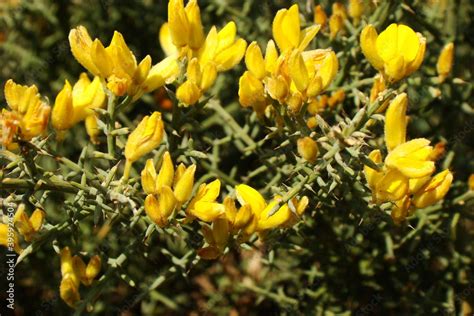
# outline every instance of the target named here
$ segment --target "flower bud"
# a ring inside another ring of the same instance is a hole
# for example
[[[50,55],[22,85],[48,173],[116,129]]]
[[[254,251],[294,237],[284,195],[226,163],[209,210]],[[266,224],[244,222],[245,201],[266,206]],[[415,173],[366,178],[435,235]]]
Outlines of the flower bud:
[[[350,0],[349,3],[348,11],[349,15],[353,20],[354,21],[354,25],[358,25],[359,22],[362,15],[364,11],[364,5],[363,0]]]
[[[406,132],[407,122],[406,111],[408,103],[408,99],[406,93],[401,93],[395,98],[391,101],[386,112],[385,119],[385,142],[388,149],[390,151],[400,144],[405,143],[406,139]]]
[[[324,10],[321,6],[322,5],[316,5],[314,9],[314,23],[317,24],[321,25],[321,29],[322,28],[326,25],[327,21],[327,16]]]
[[[85,270],[85,279],[83,283],[86,285],[90,285],[99,273],[101,269],[101,260],[100,256],[96,255],[92,257],[91,258]]]
[[[142,187],[145,193],[148,194],[153,194],[157,193],[156,182],[156,176],[157,178],[155,167],[153,161],[153,159],[148,159],[146,162],[145,166],[141,173],[141,179]]]
[[[194,185],[194,175],[195,173],[196,167],[194,164],[189,167],[186,170],[179,179],[176,184],[174,188],[174,193],[176,198],[178,202],[183,203],[187,201],[191,196],[193,187]]]
[[[176,96],[178,100],[184,104],[184,106],[194,105],[198,101],[202,94],[200,89],[197,84],[189,80],[188,80],[179,86],[176,92]]]
[[[55,101],[51,116],[52,124],[53,128],[60,131],[70,129],[73,125],[72,119],[73,117],[73,103],[72,88],[69,82],[66,80],[65,84],[62,90],[58,94]]]
[[[443,48],[438,58],[437,64],[436,67],[439,77],[440,83],[444,81],[448,76],[452,70],[454,54],[454,45],[451,41],[451,43],[446,44]]]
[[[317,144],[312,138],[308,137],[304,137],[297,140],[297,148],[299,155],[309,162],[314,163],[317,157],[319,152]]]
[[[172,160],[169,152],[167,151],[166,151],[163,156],[162,163],[157,177],[156,178],[156,190],[158,190],[162,187],[165,186],[172,187],[174,178],[174,168]]]

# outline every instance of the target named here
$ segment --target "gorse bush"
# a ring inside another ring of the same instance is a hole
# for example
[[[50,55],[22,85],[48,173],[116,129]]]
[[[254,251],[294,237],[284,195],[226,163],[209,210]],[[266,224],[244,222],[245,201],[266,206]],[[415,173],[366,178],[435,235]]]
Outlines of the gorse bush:
[[[0,116],[2,216],[0,242],[4,254],[2,308],[26,315],[69,314],[251,314],[357,314],[471,314],[474,307],[473,246],[474,193],[472,79],[470,33],[473,5],[468,1],[368,1],[287,3],[283,1],[156,1],[8,1],[1,4],[4,100]]]

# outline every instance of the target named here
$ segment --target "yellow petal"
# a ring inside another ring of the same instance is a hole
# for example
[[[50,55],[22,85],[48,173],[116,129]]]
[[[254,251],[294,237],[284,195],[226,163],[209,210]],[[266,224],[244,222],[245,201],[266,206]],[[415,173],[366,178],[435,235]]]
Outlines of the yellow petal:
[[[192,82],[198,86],[200,85],[200,83],[202,75],[200,65],[197,58],[192,58],[189,62],[187,66],[187,72],[186,70],[187,78],[188,80]]]
[[[265,64],[263,56],[259,46],[258,46],[257,42],[253,41],[248,47],[245,56],[245,63],[248,69],[257,79],[262,80],[265,76]]]
[[[152,67],[149,72],[147,78],[143,84],[142,87],[145,92],[149,92],[154,90],[164,85],[172,82],[176,79],[179,74],[180,70],[179,65],[175,57],[167,57],[157,64]]]
[[[164,218],[161,213],[160,208],[158,201],[155,197],[154,195],[150,194],[146,196],[144,207],[146,213],[151,220],[159,226],[162,227],[166,226],[168,222],[167,223],[167,218]]]
[[[224,28],[221,29],[217,34],[217,42],[216,53],[218,53],[225,49],[229,47],[234,43],[237,31],[235,22],[231,21],[231,22],[227,23]]]
[[[219,217],[225,216],[225,209],[224,205],[216,202],[201,201],[197,201],[194,205],[193,209],[190,210],[190,214],[198,218],[203,221],[210,222],[215,220]]]
[[[431,180],[431,178],[430,176],[426,176],[426,177],[410,179],[409,182],[409,191],[411,194],[415,194],[416,193],[427,183]]]
[[[191,196],[193,187],[194,185],[194,175],[196,168],[194,164],[189,167],[186,170],[180,178],[176,184],[174,188],[174,193],[177,200],[182,203],[186,202]]]
[[[391,102],[386,112],[385,119],[385,142],[389,152],[399,145],[406,142],[406,134],[407,120],[406,111],[408,103],[408,99],[406,93],[402,93],[395,97]]]
[[[327,88],[334,78],[338,70],[338,60],[334,51],[330,51],[325,57],[317,74],[321,78],[322,90],[324,90]]]
[[[298,48],[302,52],[309,44],[314,38],[320,29],[322,27],[319,25],[312,25],[303,30],[301,34],[301,38],[302,38]]]
[[[187,80],[177,88],[176,95],[177,99],[181,102],[186,106],[192,105],[198,102],[200,97],[201,97],[202,93],[198,85],[195,83],[191,81]]]
[[[265,86],[267,91],[273,99],[278,100],[282,104],[288,95],[289,90],[288,85],[283,76],[279,75],[278,77],[269,77],[267,78]]]
[[[67,303],[70,307],[74,308],[76,303],[80,300],[80,295],[78,289],[78,285],[77,287],[71,279],[72,278],[64,278],[61,280],[60,287],[60,296],[63,301]]]
[[[224,218],[218,218],[213,222],[212,226],[212,230],[215,242],[215,245],[222,251],[224,250],[228,240],[229,234],[229,228],[228,221]]]
[[[299,138],[297,142],[297,148],[299,155],[309,162],[314,163],[317,157],[319,152],[317,144],[311,137],[302,137],[304,138]]]
[[[214,62],[208,62],[203,68],[201,82],[200,88],[203,92],[209,89],[214,83],[217,77],[217,68]]]
[[[92,44],[91,51],[91,57],[92,61],[98,70],[101,77],[106,78],[112,75],[113,67],[112,60],[112,56],[109,56],[105,48],[99,39],[95,39]]]
[[[35,232],[38,232],[41,228],[42,227],[45,216],[46,215],[44,211],[40,209],[35,209],[35,210],[30,217],[30,222]]]
[[[159,41],[162,48],[165,53],[166,56],[174,56],[178,54],[178,50],[176,47],[173,43],[171,36],[169,25],[168,23],[164,23],[160,29],[159,34]]]
[[[276,228],[282,225],[291,219],[291,212],[288,205],[286,204],[278,208],[278,209],[275,213],[274,211],[275,208],[278,207],[278,200],[274,200],[269,203],[267,207],[263,210],[261,214],[258,223],[258,231]],[[272,212],[274,212],[271,216],[270,213]]]
[[[298,5],[296,4],[287,9],[282,9],[278,11],[273,21],[272,29],[273,33],[273,37],[281,51],[284,52],[290,49],[298,47],[300,40],[300,25]]]
[[[86,131],[90,139],[93,144],[99,144],[98,136],[100,132],[98,125],[98,119],[96,115],[90,115],[86,117],[85,122]]]
[[[373,67],[379,70],[383,70],[384,63],[382,59],[378,54],[376,44],[378,36],[377,32],[372,25],[367,25],[362,31],[360,37],[360,41],[362,52]]]
[[[69,82],[66,80],[65,84],[62,90],[58,94],[56,98],[51,117],[52,122],[52,126],[57,130],[67,130],[73,126],[73,111],[74,113],[73,105],[72,88]]]
[[[164,186],[172,187],[174,178],[174,166],[169,152],[167,150],[163,155],[162,163],[157,177],[156,178],[156,188],[157,190]]]
[[[253,217],[252,210],[249,204],[246,204],[241,207],[237,213],[233,222],[233,227],[236,231],[245,227],[249,224]]]
[[[202,25],[201,20],[200,10],[196,0],[190,0],[187,4],[185,8],[187,19],[189,23],[190,34],[189,35],[189,41],[188,45],[193,49],[199,49],[204,41],[204,34]]]
[[[438,58],[436,67],[437,71],[441,78],[444,78],[448,76],[451,71],[453,65],[454,53],[454,44],[451,42],[444,46]]]
[[[434,161],[413,160],[408,158],[398,158],[393,165],[392,162],[389,166],[397,169],[401,172],[407,177],[411,179],[414,178],[420,178],[425,177],[433,173],[435,169]]]
[[[227,220],[231,223],[234,223],[237,213],[237,207],[236,207],[234,199],[228,196],[226,196],[223,203],[226,216]]]
[[[92,41],[88,33],[87,29],[83,26],[78,26],[70,31],[69,36],[68,36],[71,49],[73,55],[79,63],[89,71],[95,75],[99,75],[99,71],[93,62],[91,58],[91,53]]]
[[[403,56],[406,63],[412,62],[418,54],[419,49],[420,45],[420,41],[418,35],[409,27],[405,25],[398,25],[397,40],[397,53]]]
[[[420,44],[418,52],[414,60],[409,63],[408,64],[406,68],[406,76],[416,71],[421,65],[423,61],[426,48],[426,40],[421,34],[417,33],[417,35],[419,39]]]
[[[239,101],[243,107],[250,107],[265,101],[263,100],[265,99],[264,94],[264,87],[261,81],[256,78],[248,71],[246,70],[239,80],[239,89],[238,93],[239,97]]]
[[[147,79],[151,66],[152,61],[150,56],[148,54],[140,63],[137,67],[135,72],[133,76],[133,81],[136,85],[140,85]]]
[[[407,194],[408,190],[408,180],[402,173],[395,169],[388,169],[384,174],[376,186],[376,197],[379,202],[396,201],[401,199]]]
[[[301,54],[298,50],[294,50],[291,55],[288,64],[289,69],[290,73],[289,73],[292,80],[298,90],[302,93],[304,93],[309,83],[308,71],[307,71],[305,63]]]
[[[277,65],[277,61],[279,56],[275,44],[273,40],[269,40],[266,47],[265,55],[264,59],[265,65],[265,70],[268,72],[273,73],[275,70]]]
[[[377,184],[380,180],[383,175],[383,173],[369,167],[370,166],[364,165],[364,174],[369,186],[373,192],[375,189]],[[382,161],[382,156],[380,150],[372,150],[368,156],[368,160],[369,159],[376,164],[380,164]]]
[[[401,199],[395,202],[391,212],[391,216],[394,222],[398,224],[404,221],[408,215],[408,212],[411,205],[411,202],[410,197],[406,196]]]
[[[217,71],[224,71],[228,70],[232,68],[240,62],[243,57],[244,57],[247,45],[246,41],[242,39],[237,39],[232,45],[225,49],[220,52],[216,55],[214,60],[217,66]]]
[[[158,201],[160,212],[161,215],[163,219],[167,219],[173,212],[177,204],[177,201],[172,190],[169,186],[163,186],[158,189]]]
[[[184,7],[183,0],[170,0],[168,4],[168,20],[169,28],[173,44],[178,47],[181,47],[187,45],[189,41],[190,31],[190,27],[188,19]]]
[[[145,166],[141,173],[141,181],[142,187],[145,193],[148,194],[153,194],[157,193],[156,182],[156,172],[154,164],[153,159],[148,159],[146,162]]]
[[[394,58],[386,62],[384,66],[384,71],[387,76],[389,81],[391,82],[395,82],[400,80],[406,76],[406,68],[407,64],[406,63],[401,55],[396,55]]]
[[[266,203],[264,199],[260,193],[256,190],[249,186],[244,184],[239,184],[241,185],[237,185],[235,189],[237,198],[240,204],[243,205],[249,204],[251,208],[253,213],[258,215],[265,209]]]
[[[125,156],[129,162],[133,162],[154,149],[159,146],[162,140],[164,132],[164,127],[160,112],[155,112],[150,116],[145,116],[134,131],[129,136],[125,148]]]
[[[219,41],[218,36],[217,30],[215,26],[213,26],[209,32],[206,38],[204,43],[200,49],[198,53],[198,58],[201,65],[204,65],[209,62],[214,61],[217,51]]]
[[[420,193],[415,194],[413,201],[415,206],[418,208],[424,208],[430,205],[432,205],[443,199],[449,190],[453,179],[453,175],[449,170],[445,170],[434,177],[419,192]]]
[[[85,271],[86,278],[89,280],[89,284],[90,284],[92,280],[96,278],[96,277],[99,273],[101,269],[101,260],[100,256],[96,255],[92,257],[91,257]]]

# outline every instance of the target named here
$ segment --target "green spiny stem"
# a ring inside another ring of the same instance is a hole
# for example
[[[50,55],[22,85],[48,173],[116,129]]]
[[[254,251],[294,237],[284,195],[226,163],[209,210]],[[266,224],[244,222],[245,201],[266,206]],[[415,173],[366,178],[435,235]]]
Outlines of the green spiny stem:
[[[107,107],[108,116],[107,121],[107,145],[108,153],[111,157],[115,157],[115,139],[112,133],[115,127],[115,113],[116,101],[115,96],[111,91],[107,90],[107,100],[108,98]]]

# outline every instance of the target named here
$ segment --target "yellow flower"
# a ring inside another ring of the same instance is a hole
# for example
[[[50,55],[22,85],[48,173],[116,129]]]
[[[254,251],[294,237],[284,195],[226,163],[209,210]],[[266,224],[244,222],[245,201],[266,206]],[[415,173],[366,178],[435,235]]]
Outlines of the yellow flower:
[[[150,116],[145,116],[134,131],[129,135],[125,147],[126,167],[125,165],[124,178],[128,179],[128,173],[132,163],[141,157],[159,146],[162,140],[164,132],[164,126],[159,112],[155,112]]]
[[[93,109],[104,108],[106,103],[106,96],[101,84],[100,78],[96,76],[92,82],[91,82],[86,73],[82,73],[78,81],[71,87],[70,83],[66,80],[64,87],[58,94],[53,108],[51,117],[52,125],[56,130],[61,131],[69,129],[79,122],[88,119],[88,117],[93,117],[94,119],[90,119],[89,126],[90,132],[93,136],[96,132],[92,130],[90,124],[96,123],[97,118]]]
[[[201,184],[198,189],[197,192],[189,204],[186,211],[189,215],[193,216],[203,221],[210,222],[215,221],[216,219],[225,215],[225,210],[224,205],[219,203],[215,202],[220,192],[220,181],[217,179],[212,182],[208,184]]]
[[[370,92],[370,102],[373,103],[377,100],[380,94],[381,93],[386,90],[386,87],[385,82],[383,76],[379,75],[375,75],[374,82]],[[381,113],[386,110],[386,106],[381,106],[377,111],[377,113]],[[385,104],[388,105],[388,103]]]
[[[299,12],[298,5],[296,4],[287,9],[282,9],[278,11],[273,21],[272,29],[273,37],[281,52],[284,53],[290,50],[297,48],[302,51],[306,48],[311,41],[316,35],[320,28],[320,25],[313,25],[301,31],[300,28]]]
[[[170,0],[168,6],[168,22],[169,34],[172,40],[172,43],[177,47],[181,47],[188,46],[192,49],[199,49],[204,41],[203,27],[201,23],[200,10],[196,0],[190,0],[184,8],[183,0]]]
[[[100,257],[96,255],[91,258],[87,266],[85,264],[83,260],[78,256],[72,256],[69,247],[65,247],[60,251],[61,265],[61,272],[62,278],[60,286],[60,296],[70,307],[74,308],[76,303],[80,300],[79,288],[81,281],[85,286],[91,285],[94,279],[100,271],[101,261]]]
[[[5,85],[4,93],[7,104],[11,110],[11,114],[6,110],[2,111],[2,143],[9,145],[13,137],[12,133],[18,133],[20,138],[24,140],[30,140],[34,137],[41,135],[45,132],[49,120],[50,108],[46,103],[42,102],[36,86],[23,86],[15,83],[10,78]]]
[[[375,184],[375,202],[378,203],[386,202],[390,201],[394,202],[399,200],[403,198],[408,192],[409,185],[408,178],[396,169],[387,168],[383,171],[381,175],[377,175],[378,180]]]
[[[202,258],[206,260],[211,260],[215,259],[221,255],[225,249],[228,241],[229,235],[229,224],[226,218],[218,218],[212,222],[212,229],[208,226],[202,226],[202,232],[205,239],[209,246],[202,248],[198,250],[198,255]]]
[[[422,138],[414,139],[399,145],[392,150],[387,156],[385,160],[385,163],[387,167],[399,170],[402,174],[408,178],[421,178],[430,175],[434,172],[435,168],[434,162],[429,159],[432,152],[432,148],[429,144],[429,140]]]
[[[18,254],[22,253],[22,249],[19,244],[19,239],[17,234],[16,231],[11,229],[9,225],[4,223],[0,223],[0,245],[4,246],[4,247],[8,248],[8,251],[14,251]]]
[[[42,227],[45,215],[44,210],[36,209],[29,218],[25,211],[25,205],[21,203],[16,212],[14,217],[14,221],[15,225],[19,232],[24,238],[26,242],[30,241],[34,236]]]
[[[156,82],[161,83],[157,78],[149,79],[151,67],[151,57],[148,55],[138,64],[136,58],[125,42],[124,38],[120,32],[115,31],[109,46],[105,47],[99,39],[92,41],[86,28],[82,26],[79,26],[69,32],[69,41],[72,53],[79,63],[94,75],[106,80],[108,89],[118,96],[128,95],[136,99],[145,91],[150,91],[151,87],[158,88]],[[146,90],[143,86],[147,79]],[[174,72],[166,74],[172,77]],[[157,68],[164,68],[162,65]]]
[[[391,212],[391,216],[394,222],[398,224],[404,221],[409,214],[411,203],[409,196],[404,196],[403,198],[397,201],[395,201]]]
[[[225,210],[225,214],[230,226],[230,230],[235,233],[249,225],[252,221],[253,215],[250,205],[248,204],[241,206],[238,210],[235,204],[235,200],[229,197],[226,197],[223,202]]]
[[[443,48],[438,58],[436,67],[439,77],[439,79],[440,83],[444,81],[448,76],[452,70],[454,54],[454,45],[451,41],[451,43],[446,44]]]
[[[162,186],[157,193],[158,199],[152,194],[147,195],[145,202],[145,209],[146,213],[150,218],[154,222],[161,227],[165,227],[168,223],[168,218],[173,212],[177,205],[177,202],[173,192],[169,186]]]
[[[317,157],[319,152],[317,144],[311,137],[303,137],[298,139],[297,144],[297,148],[299,155],[309,162],[314,163]]]
[[[181,174],[178,173],[179,169],[177,170],[174,181],[174,194],[178,202],[183,203],[189,200],[192,194],[192,190],[194,185],[194,176],[196,167],[194,164],[189,167],[184,169]]]
[[[453,179],[452,173],[448,170],[444,170],[436,175],[417,192],[414,196],[413,200],[413,204],[418,208],[424,208],[437,202],[444,198],[447,193],[448,192]]]
[[[262,231],[284,226],[293,220],[292,212],[287,202],[280,207],[281,197],[275,196],[271,202],[267,204],[265,200],[259,192],[249,186],[244,184],[236,185],[236,195],[239,202],[242,206],[249,205],[250,208],[253,214],[253,220],[254,224],[248,225],[250,229],[246,229],[246,233],[250,234],[256,231]],[[302,214],[304,210],[300,208],[299,213]],[[306,207],[305,202],[300,205]]]
[[[326,25],[327,21],[327,16],[324,10],[321,6],[322,5],[316,5],[314,9],[314,22],[315,24],[319,24],[321,27],[322,28]]]
[[[364,165],[364,174],[368,184],[372,191],[375,192],[376,188],[376,185],[380,180],[382,176],[382,172],[376,170],[372,168],[367,165]],[[380,150],[374,150],[369,153],[368,158],[370,160],[376,164],[380,164],[382,161],[382,156]]]
[[[474,191],[474,174],[471,174],[468,179],[468,184],[469,190],[470,190]]]
[[[408,101],[406,93],[401,93],[396,97],[392,100],[386,112],[385,119],[385,142],[389,152],[399,145],[406,142],[406,133],[407,121],[406,112]]]
[[[261,106],[265,104],[264,86],[262,82],[255,77],[250,71],[246,71],[239,79],[239,89],[238,93],[239,97],[239,101],[242,106],[247,107],[261,108]]]
[[[334,13],[330,16],[329,21],[330,38],[333,39],[334,39],[341,30],[343,29],[344,25],[344,19],[342,15],[340,14]]]
[[[370,63],[377,69],[382,72],[388,81],[393,82],[400,80],[417,70],[422,63],[425,51],[426,39],[419,33],[415,33],[410,27],[403,25],[392,24],[379,35],[373,26],[369,25],[364,28],[361,33],[360,39],[362,51]]]
[[[349,15],[353,20],[355,25],[358,25],[360,19],[364,12],[364,5],[363,0],[349,0],[349,4],[348,11]]]

